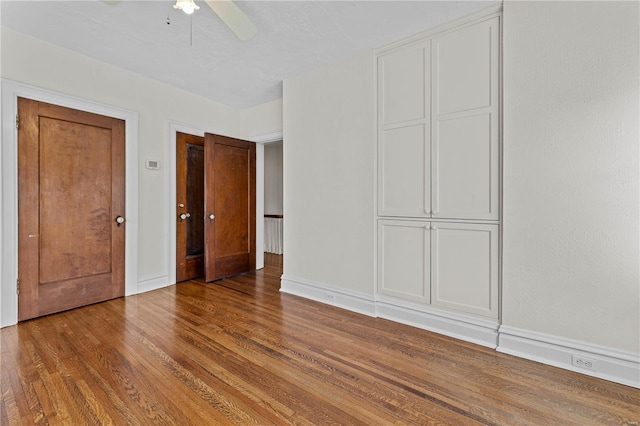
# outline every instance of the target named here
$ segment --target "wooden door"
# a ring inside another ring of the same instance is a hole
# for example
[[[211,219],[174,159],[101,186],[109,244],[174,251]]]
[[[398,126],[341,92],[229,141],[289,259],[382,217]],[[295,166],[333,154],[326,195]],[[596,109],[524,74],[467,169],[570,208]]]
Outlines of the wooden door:
[[[18,134],[18,264],[19,282],[18,315],[20,321],[122,296],[124,292],[125,244],[125,123],[121,120],[25,99],[18,99],[20,123]]]
[[[206,282],[255,270],[255,157],[255,144],[251,142],[207,133],[205,137],[205,275]]]
[[[177,184],[176,193],[177,204],[176,247],[176,282],[204,276],[204,137],[176,132],[176,155],[177,160],[176,169],[177,173],[176,180]]]

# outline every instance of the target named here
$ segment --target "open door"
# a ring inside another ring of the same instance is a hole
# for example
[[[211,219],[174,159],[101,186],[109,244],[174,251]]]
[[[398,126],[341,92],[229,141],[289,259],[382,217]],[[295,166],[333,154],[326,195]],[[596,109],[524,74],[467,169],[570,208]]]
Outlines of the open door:
[[[205,278],[207,282],[255,270],[255,236],[256,228],[255,205],[256,153],[255,144],[248,141],[207,133],[205,137]]]
[[[177,132],[176,137],[176,192],[177,206],[176,229],[176,281],[179,282],[204,276],[204,224],[205,220],[204,209],[204,137]]]

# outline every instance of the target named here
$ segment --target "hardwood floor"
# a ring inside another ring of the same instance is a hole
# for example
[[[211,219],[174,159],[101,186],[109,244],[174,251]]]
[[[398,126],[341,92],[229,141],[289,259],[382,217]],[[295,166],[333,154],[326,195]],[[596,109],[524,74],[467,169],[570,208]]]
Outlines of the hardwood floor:
[[[278,292],[283,258],[268,258],[265,270],[211,284],[194,281],[24,322],[1,330],[1,387],[0,424],[67,424],[71,425],[172,424],[216,425],[229,424],[400,424],[499,425],[618,424],[637,425],[640,420],[640,390],[505,355],[478,346],[381,319],[371,318]]]

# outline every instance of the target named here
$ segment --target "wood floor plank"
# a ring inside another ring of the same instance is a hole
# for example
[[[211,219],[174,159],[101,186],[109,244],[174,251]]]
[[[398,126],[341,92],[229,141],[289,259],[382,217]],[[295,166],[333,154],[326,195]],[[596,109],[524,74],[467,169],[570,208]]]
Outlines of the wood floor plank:
[[[501,425],[632,425],[640,423],[640,390],[508,356],[476,345],[381,319],[372,318],[279,292],[283,256],[268,255],[263,270],[207,284],[197,280],[24,322],[0,331],[1,380],[0,425],[57,424],[271,425],[300,424],[386,425],[390,424]]]

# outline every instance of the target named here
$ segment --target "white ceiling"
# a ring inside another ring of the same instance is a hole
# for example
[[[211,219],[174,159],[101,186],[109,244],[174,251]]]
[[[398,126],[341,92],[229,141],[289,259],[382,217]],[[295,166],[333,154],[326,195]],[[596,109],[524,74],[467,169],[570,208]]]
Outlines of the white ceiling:
[[[204,2],[196,0],[201,8],[190,17],[172,7],[176,0],[148,1],[57,1],[1,0],[0,5],[2,25],[117,66],[152,78],[233,107],[245,108],[282,98],[282,80],[319,66],[336,62],[365,49],[375,48],[470,13],[495,2],[481,0],[457,1],[237,1],[238,6],[261,28],[256,37],[242,43]],[[192,17],[192,45],[190,45],[190,23]]]

